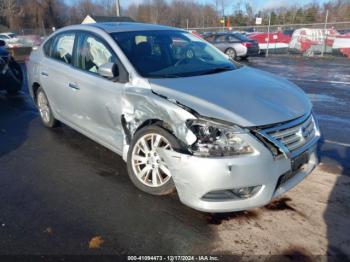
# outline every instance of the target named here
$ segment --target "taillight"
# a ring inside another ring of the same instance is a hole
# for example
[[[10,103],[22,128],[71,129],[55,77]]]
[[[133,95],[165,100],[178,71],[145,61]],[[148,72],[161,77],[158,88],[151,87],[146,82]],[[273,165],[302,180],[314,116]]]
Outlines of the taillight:
[[[248,47],[246,48],[252,47],[252,43],[250,42],[244,42],[242,44],[246,47]]]

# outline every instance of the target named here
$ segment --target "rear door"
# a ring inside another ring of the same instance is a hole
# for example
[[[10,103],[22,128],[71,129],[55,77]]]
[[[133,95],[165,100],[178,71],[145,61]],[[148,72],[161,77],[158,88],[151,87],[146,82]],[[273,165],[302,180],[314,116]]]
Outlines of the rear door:
[[[60,119],[72,121],[72,112],[74,112],[74,102],[72,99],[72,91],[69,85],[72,66],[73,51],[75,40],[76,32],[68,31],[55,36],[46,42],[44,46],[44,56],[39,66],[40,82],[47,96],[56,116]]]
[[[228,48],[228,44],[226,40],[226,35],[218,35],[215,37],[214,44],[215,46],[223,52]]]
[[[121,121],[122,110],[121,109],[122,99],[124,92],[125,84],[128,80],[127,72],[114,52],[107,42],[97,35],[87,32],[81,32],[78,37],[75,54],[74,68],[71,73],[72,75],[71,82],[76,91],[73,98],[76,108],[76,110],[73,116],[73,121],[82,129],[105,145],[111,147],[121,150],[123,142],[123,135]],[[119,72],[119,78],[112,80],[106,79],[98,74],[98,68],[102,65],[107,63],[113,63],[117,64]]]
[[[234,35],[228,35],[227,40],[230,46],[231,47],[235,49],[237,56],[245,56],[247,53],[247,48],[243,45],[241,40]]]

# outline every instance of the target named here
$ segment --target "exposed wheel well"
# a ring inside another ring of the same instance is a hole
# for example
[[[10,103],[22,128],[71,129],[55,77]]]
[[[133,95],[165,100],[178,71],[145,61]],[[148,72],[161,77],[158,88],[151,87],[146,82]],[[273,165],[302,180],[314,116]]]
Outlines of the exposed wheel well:
[[[181,145],[181,150],[178,152],[187,153],[188,153],[187,144],[181,140],[177,138],[177,137],[174,131],[171,126],[167,123],[161,120],[157,119],[150,119],[145,121],[134,131],[133,138],[136,133],[136,132],[145,127],[153,125],[157,125],[161,127],[167,131],[175,137],[178,141],[179,145]]]
[[[163,121],[158,119],[149,119],[145,121],[140,125],[138,127],[135,131],[134,134],[141,129],[146,126],[154,125],[158,125],[161,126],[166,129],[172,133],[173,133],[173,130],[172,130],[170,125]]]

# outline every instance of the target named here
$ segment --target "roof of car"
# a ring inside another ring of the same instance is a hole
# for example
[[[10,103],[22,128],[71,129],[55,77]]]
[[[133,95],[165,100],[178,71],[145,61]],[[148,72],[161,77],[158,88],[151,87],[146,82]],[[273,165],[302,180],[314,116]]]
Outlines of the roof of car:
[[[143,23],[127,22],[105,22],[101,23],[95,23],[87,24],[85,25],[97,27],[109,33],[124,32],[133,31],[137,31],[158,30],[183,30],[178,28],[167,26],[152,24]]]
[[[220,32],[216,33],[216,35],[230,35],[241,34],[238,32]]]

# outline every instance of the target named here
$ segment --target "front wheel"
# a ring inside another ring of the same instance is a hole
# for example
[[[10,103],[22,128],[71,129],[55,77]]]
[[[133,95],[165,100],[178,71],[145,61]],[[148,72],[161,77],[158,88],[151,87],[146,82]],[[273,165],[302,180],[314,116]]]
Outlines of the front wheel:
[[[180,145],[177,139],[169,132],[160,126],[155,125],[144,128],[137,132],[129,148],[127,164],[129,177],[136,187],[147,193],[155,195],[164,195],[169,194],[176,190],[172,179],[172,175],[166,163],[157,152],[158,147],[168,150],[173,150],[180,149]]]

